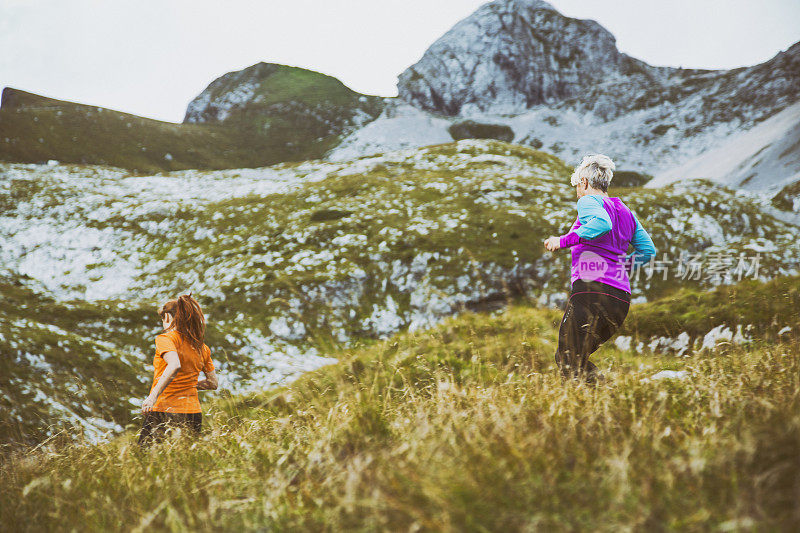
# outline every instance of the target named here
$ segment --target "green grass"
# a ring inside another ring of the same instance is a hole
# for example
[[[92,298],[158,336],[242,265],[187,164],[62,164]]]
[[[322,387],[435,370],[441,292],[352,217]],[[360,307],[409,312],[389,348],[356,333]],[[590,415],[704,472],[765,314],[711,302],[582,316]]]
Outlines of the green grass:
[[[734,330],[739,326],[752,326],[757,337],[763,340],[774,341],[776,332],[788,325],[796,335],[800,329],[800,315],[796,312],[800,307],[800,276],[778,277],[765,283],[747,279],[733,285],[725,285],[709,291],[703,291],[692,288],[682,288],[669,296],[649,303],[638,308],[626,322],[623,329],[624,333],[646,340],[654,336],[676,337],[684,331],[693,339],[700,337],[716,326],[723,324]]]
[[[514,305],[501,314],[464,314],[428,331],[406,333],[339,353],[342,363],[308,374],[283,390],[206,402],[205,435],[193,445],[176,439],[145,453],[136,450],[134,431],[103,445],[76,446],[52,441],[37,450],[5,454],[0,465],[0,521],[13,530],[117,530],[134,528],[164,530],[354,530],[497,531],[536,530],[791,530],[800,523],[797,507],[800,446],[800,350],[797,342],[727,348],[682,359],[630,354],[608,345],[593,356],[610,380],[596,389],[560,382],[552,363],[560,312]],[[681,369],[689,373],[688,380],[641,381],[662,368]]]

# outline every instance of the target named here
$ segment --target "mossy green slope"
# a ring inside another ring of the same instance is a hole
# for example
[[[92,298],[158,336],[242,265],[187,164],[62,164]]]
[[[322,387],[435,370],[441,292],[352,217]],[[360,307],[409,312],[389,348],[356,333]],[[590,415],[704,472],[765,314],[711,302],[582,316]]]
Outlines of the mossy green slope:
[[[192,123],[176,124],[163,122],[103,108],[52,99],[10,88],[4,89],[0,114],[0,161],[39,163],[52,160],[68,163],[110,165],[139,172],[152,172],[189,169],[213,169],[255,167],[286,161],[299,161],[318,158],[338,143],[340,136],[352,128],[376,117],[382,108],[382,99],[354,92],[334,78],[307,70],[282,66],[260,86],[259,101],[246,108],[237,108],[228,121],[209,124]],[[225,87],[218,87],[216,92],[224,91]]]
[[[358,160],[320,181],[307,183],[289,193],[263,197],[243,197],[186,209],[172,219],[177,230],[175,241],[151,245],[157,258],[174,249],[185,250],[189,273],[204,272],[200,279],[169,264],[159,273],[174,272],[174,287],[191,285],[215,291],[224,310],[241,310],[246,317],[291,315],[290,321],[307,331],[334,332],[339,338],[360,337],[383,333],[376,323],[382,311],[390,308],[396,327],[424,325],[461,309],[479,309],[521,295],[546,302],[553,295],[564,294],[568,285],[568,253],[546,254],[541,244],[547,236],[565,232],[574,218],[574,192],[564,185],[569,169],[558,159],[546,153],[493,141],[463,142]],[[626,188],[622,195],[653,236],[660,256],[676,262],[681,253],[696,254],[697,261],[719,258],[733,271],[743,255],[748,269],[759,254],[759,272],[742,270],[741,277],[759,275],[764,278],[796,272],[800,254],[795,231],[760,211],[757,205],[707,181],[660,189]],[[642,271],[633,296],[657,297],[681,286],[705,288],[736,279],[715,279],[711,271],[680,279],[674,262],[650,274]],[[189,238],[197,227],[207,228],[208,239]]]
[[[79,433],[83,420],[94,419],[105,429],[114,428],[116,420],[125,420],[131,415],[124,399],[135,395],[144,385],[144,359],[138,344],[144,317],[134,309],[124,309],[116,303],[100,303],[93,305],[79,302],[59,303],[35,293],[9,280],[1,280],[0,288],[3,304],[0,323],[0,388],[4,392],[0,401],[0,438],[5,442],[33,444],[62,429]]]
[[[380,111],[383,98],[364,95],[353,91],[336,78],[298,67],[262,62],[237,72],[229,73],[212,82],[196,101],[207,100],[206,107],[199,108],[190,104],[185,118],[185,122],[242,122],[265,128],[271,122],[273,106],[297,104],[319,111],[331,111],[338,110],[337,114],[327,117],[334,121],[351,118],[338,113],[344,111],[352,114],[358,109],[375,113]],[[248,97],[231,98],[231,93],[241,89],[244,84],[248,85]]]
[[[255,139],[226,128],[201,125],[180,125],[153,120],[98,107],[50,99],[6,87],[3,93],[3,104],[0,110],[0,160],[33,163],[55,160],[66,163],[111,165],[140,172],[152,172],[193,168],[228,168],[232,166],[257,166],[281,161],[272,144],[265,139]]]
[[[340,364],[309,374],[282,390],[218,401],[207,411],[205,436],[193,444],[172,441],[143,453],[136,449],[134,432],[98,446],[51,445],[34,452],[5,455],[0,466],[0,520],[17,530],[77,529],[337,530],[511,531],[528,530],[791,530],[800,522],[796,507],[800,424],[798,405],[800,349],[796,341],[742,348],[730,347],[684,359],[656,356],[644,357],[605,346],[594,357],[610,380],[596,389],[560,381],[551,361],[560,314],[555,310],[514,306],[497,314],[461,314],[428,331],[409,332],[339,354]],[[684,371],[685,379],[652,381],[652,374],[663,368]]]

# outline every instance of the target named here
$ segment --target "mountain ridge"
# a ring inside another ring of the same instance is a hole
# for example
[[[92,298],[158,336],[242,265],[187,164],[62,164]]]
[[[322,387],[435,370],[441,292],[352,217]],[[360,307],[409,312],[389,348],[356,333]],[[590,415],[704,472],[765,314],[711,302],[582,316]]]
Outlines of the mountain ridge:
[[[397,101],[389,103],[379,118],[348,136],[326,156],[336,161],[388,150],[421,146],[449,136],[449,126],[465,118],[514,130],[513,142],[552,152],[570,164],[577,164],[585,153],[604,153],[614,158],[619,168],[656,176],[668,172],[705,153],[733,141],[734,137],[785,110],[800,99],[800,41],[760,64],[728,70],[688,69],[650,65],[617,50],[614,36],[596,22],[562,16],[552,5],[541,1],[498,0],[484,5],[457,24],[429,47],[422,58],[399,76]],[[751,190],[758,183],[764,192],[774,192],[793,177],[785,165],[761,165],[753,170],[759,178],[749,180]],[[702,175],[685,175],[686,179],[709,177]],[[586,76],[596,81],[581,85]],[[725,177],[725,183],[734,183],[734,177]]]
[[[800,97],[800,41],[761,64],[729,70],[687,69],[651,65],[617,50],[615,36],[595,21],[566,17],[547,2],[535,0],[497,0],[480,7],[433,43],[420,60],[398,76],[398,98],[383,98],[355,93],[335,78],[301,68],[263,62],[218,77],[188,105],[182,126],[151,122],[121,114],[113,125],[108,112],[99,121],[97,108],[64,102],[60,111],[52,99],[42,99],[40,109],[0,109],[0,161],[43,162],[52,159],[73,163],[107,164],[140,171],[248,167],[318,158],[340,161],[377,153],[452,141],[452,127],[465,116],[477,124],[472,130],[513,132],[513,142],[550,152],[575,165],[585,153],[607,152],[622,169],[657,176],[677,170],[700,155],[732,142],[736,136],[793,105]],[[790,164],[795,155],[789,154],[784,165],[754,164],[749,187],[774,192],[791,180]],[[725,176],[722,181],[734,184],[736,176]],[[596,80],[585,86],[586,77]]]
[[[495,0],[480,7],[472,14],[459,22],[429,47],[419,61],[400,74],[397,86],[400,98],[425,110],[451,115],[522,113],[536,105],[546,103],[550,105],[572,99],[574,103],[596,100],[596,95],[580,98],[587,85],[591,89],[612,83],[619,77],[632,79],[644,92],[637,102],[619,101],[620,109],[627,111],[637,106],[650,106],[657,95],[647,93],[651,89],[661,89],[679,93],[664,95],[672,99],[715,76],[734,76],[745,72],[759,75],[758,80],[745,80],[763,90],[763,81],[775,73],[760,72],[772,69],[790,76],[782,88],[790,100],[799,98],[800,90],[794,82],[800,79],[800,41],[764,62],[752,66],[726,70],[696,69],[652,65],[619,51],[614,35],[596,21],[564,16],[549,3],[537,0]],[[615,118],[620,112],[614,109],[602,110],[596,106],[588,109],[605,119]],[[767,117],[783,107],[766,110]],[[684,90],[679,87],[688,79],[690,83]],[[419,86],[428,88],[427,95]]]
[[[152,172],[193,168],[223,168],[234,163],[255,166],[273,161],[269,158],[254,157],[252,151],[254,142],[231,130],[218,127],[188,126],[155,120],[105,108],[45,97],[6,86],[3,90],[0,111],[0,160],[9,162],[44,163],[50,160],[76,164],[94,164],[120,167],[136,172]]]
[[[4,88],[0,110],[0,161],[31,163],[44,163],[50,160],[66,163],[108,165],[141,173],[193,169],[253,168],[288,161],[302,161],[321,157],[345,134],[377,115],[382,107],[384,99],[353,92],[338,79],[305,69],[274,64],[259,63],[249,68],[219,77],[189,105],[184,123],[180,124],[160,121],[105,108],[46,97],[9,87]],[[264,74],[265,67],[271,74],[272,88],[277,88],[283,97],[263,105],[238,105],[229,92],[230,105],[224,112],[210,100],[205,108],[199,104],[203,97],[221,81],[232,75]]]

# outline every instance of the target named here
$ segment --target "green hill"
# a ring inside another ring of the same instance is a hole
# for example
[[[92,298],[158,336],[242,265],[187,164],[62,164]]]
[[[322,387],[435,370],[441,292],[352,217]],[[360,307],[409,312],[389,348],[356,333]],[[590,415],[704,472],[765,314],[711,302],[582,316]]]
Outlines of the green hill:
[[[38,163],[54,160],[65,163],[111,165],[139,172],[152,172],[193,168],[227,168],[231,166],[255,166],[277,162],[279,158],[264,139],[255,139],[226,128],[166,123],[102,108],[51,99],[6,87],[0,109],[0,160],[8,161]]]
[[[205,114],[183,124],[167,123],[98,107],[51,99],[11,88],[4,88],[0,110],[0,161],[38,163],[54,160],[64,163],[108,165],[143,173],[188,169],[213,169],[255,167],[286,161],[298,161],[319,158],[339,141],[340,136],[357,125],[375,118],[382,108],[382,98],[356,94],[334,78],[306,70],[272,64],[275,70],[260,84],[257,102],[235,109],[228,121],[212,120]],[[212,93],[215,99],[224,99],[228,87],[215,82]],[[242,72],[258,76],[266,65],[262,63]]]
[[[314,147],[320,155],[337,144],[340,136],[377,117],[383,107],[383,98],[364,95],[350,89],[337,79],[314,71],[285,65],[262,62],[242,70],[225,74],[213,82],[189,104],[184,123],[223,123],[256,135],[265,134],[281,138],[294,147],[310,150]]]
[[[336,354],[341,363],[310,373],[284,389],[206,403],[206,435],[191,447],[177,440],[144,453],[137,451],[132,431],[106,444],[82,446],[53,442],[33,452],[3,454],[0,465],[0,521],[15,530],[70,529],[373,530],[496,531],[539,530],[792,530],[800,521],[796,510],[800,422],[798,398],[800,353],[796,330],[778,342],[758,342],[749,346],[723,345],[682,358],[622,351],[609,344],[593,356],[610,380],[596,389],[561,382],[551,363],[560,312],[514,305],[501,313],[465,313],[427,331],[408,332]],[[728,292],[731,315],[758,290],[762,301],[795,309],[798,278]],[[668,305],[681,308],[687,300],[699,306],[718,301],[718,294],[679,297],[632,307],[632,317],[642,320]],[[674,379],[654,379],[663,368],[679,372]],[[703,316],[684,327],[706,327]]]

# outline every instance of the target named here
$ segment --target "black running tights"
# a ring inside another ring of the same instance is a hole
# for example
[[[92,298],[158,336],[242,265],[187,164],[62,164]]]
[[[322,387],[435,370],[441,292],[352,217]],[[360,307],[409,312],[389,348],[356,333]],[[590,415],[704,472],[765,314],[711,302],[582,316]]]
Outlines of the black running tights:
[[[138,441],[139,445],[145,447],[156,441],[162,440],[166,435],[168,430],[175,428],[181,428],[182,433],[187,433],[192,436],[196,436],[200,434],[202,422],[202,417],[201,413],[168,413],[162,412],[150,411],[144,414],[143,424]]]
[[[576,280],[573,285],[560,327],[558,348],[555,356],[555,360],[564,377],[582,377],[589,381],[594,381],[597,375],[597,366],[589,360],[589,356],[594,352],[619,329],[627,315],[630,304],[630,293],[601,282],[593,281]]]

